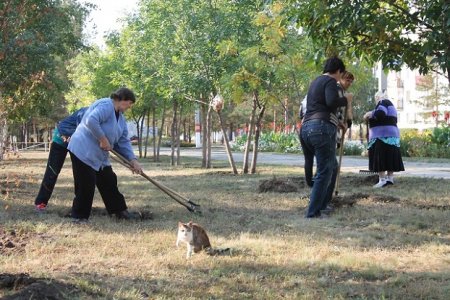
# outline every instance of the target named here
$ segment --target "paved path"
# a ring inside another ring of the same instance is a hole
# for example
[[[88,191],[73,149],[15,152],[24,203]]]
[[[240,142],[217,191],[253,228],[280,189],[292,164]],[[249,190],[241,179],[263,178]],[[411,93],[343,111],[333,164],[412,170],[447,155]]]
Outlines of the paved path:
[[[405,171],[403,172],[396,173],[396,176],[410,176],[438,178],[450,179],[450,163],[411,162],[405,161]],[[294,167],[303,167],[304,163],[303,154],[290,154],[268,153],[262,152],[258,154],[258,162],[262,164],[271,164],[290,165]],[[359,173],[359,170],[368,170],[368,158],[362,157],[348,157],[344,156],[342,160],[342,171],[345,172]],[[212,160],[223,160],[228,161],[227,154],[223,148],[213,148],[212,155]],[[196,157],[201,157],[201,149],[183,148],[181,151],[181,156]],[[236,162],[242,162],[244,153],[238,152],[233,153],[233,157]],[[170,149],[161,149],[161,154],[170,154]]]

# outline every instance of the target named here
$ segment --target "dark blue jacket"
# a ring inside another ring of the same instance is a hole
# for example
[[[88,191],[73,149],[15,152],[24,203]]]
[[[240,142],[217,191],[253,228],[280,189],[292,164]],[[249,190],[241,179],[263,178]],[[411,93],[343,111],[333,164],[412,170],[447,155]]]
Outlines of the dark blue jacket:
[[[88,107],[83,107],[67,117],[60,121],[57,126],[59,133],[62,136],[70,137],[75,131],[77,127],[80,123]]]

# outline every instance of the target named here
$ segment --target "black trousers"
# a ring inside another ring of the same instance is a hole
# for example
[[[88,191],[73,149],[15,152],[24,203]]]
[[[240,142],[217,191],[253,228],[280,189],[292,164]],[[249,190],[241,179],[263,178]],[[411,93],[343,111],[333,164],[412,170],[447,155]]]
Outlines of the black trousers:
[[[65,159],[68,151],[67,148],[57,143],[52,142],[49,154],[47,165],[41,185],[37,196],[35,200],[35,205],[43,203],[47,205],[49,200],[51,196],[59,174],[64,164]]]
[[[105,167],[97,171],[92,168],[80,160],[72,153],[70,153],[72,162],[75,190],[75,195],[72,207],[72,217],[81,219],[82,218],[88,219],[90,215],[95,191],[95,185],[98,188],[108,213],[111,214],[117,213],[127,209],[126,203],[123,195],[119,191],[117,185],[117,176],[113,171],[111,166]]]

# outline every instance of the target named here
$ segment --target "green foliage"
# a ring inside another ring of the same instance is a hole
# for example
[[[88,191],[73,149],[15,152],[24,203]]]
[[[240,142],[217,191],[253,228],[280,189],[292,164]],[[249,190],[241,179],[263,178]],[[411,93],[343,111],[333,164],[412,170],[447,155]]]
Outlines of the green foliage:
[[[344,155],[348,155],[361,156],[365,149],[366,149],[366,145],[357,140],[347,141],[348,140],[344,141]]]
[[[431,142],[435,144],[448,147],[450,144],[450,126],[447,124],[443,124],[439,127],[435,127],[432,132],[431,138]]]
[[[298,153],[300,150],[300,145],[297,134],[291,134],[277,133],[271,132],[269,133],[262,133],[260,137],[258,148],[259,151],[266,152],[292,153]],[[236,138],[233,144],[233,150],[239,151],[243,151],[245,144],[247,140],[247,135],[245,134]]]
[[[400,149],[403,156],[408,157],[422,157],[445,158],[450,158],[449,143],[450,129],[448,125],[435,128],[432,130],[427,130],[421,133],[413,129],[401,130],[401,145]]]
[[[450,3],[446,0],[427,1],[423,0],[416,1],[400,0],[391,1],[365,0],[346,1],[342,0],[333,0],[329,1],[317,0],[302,0],[300,1],[286,1],[296,5],[291,5],[289,14],[296,20],[298,24],[315,42],[319,53],[327,55],[332,54],[345,54],[349,57],[363,57],[373,62],[382,61],[384,67],[395,70],[400,70],[402,65],[406,64],[413,69],[418,68],[421,73],[427,73],[431,70],[442,70],[446,73],[450,74],[450,50],[448,43],[450,28]]]
[[[60,108],[64,90],[68,88],[68,83],[65,68],[65,62],[77,52],[82,46],[82,28],[89,6],[83,6],[73,0],[32,0],[28,1],[0,1],[0,26],[2,37],[0,41],[0,78],[1,108],[6,110],[9,120],[28,120],[31,115],[49,115]]]

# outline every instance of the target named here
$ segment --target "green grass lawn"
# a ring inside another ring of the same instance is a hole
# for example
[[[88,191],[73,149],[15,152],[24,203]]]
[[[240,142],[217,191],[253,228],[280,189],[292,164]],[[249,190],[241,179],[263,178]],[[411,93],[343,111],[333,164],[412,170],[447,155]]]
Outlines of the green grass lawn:
[[[46,214],[35,214],[33,204],[46,163],[46,154],[30,153],[18,158],[11,158],[0,163],[0,299],[39,299],[52,296],[57,299],[361,299],[448,299],[450,292],[450,184],[443,180],[397,177],[395,186],[379,190],[372,189],[372,182],[362,175],[343,174],[339,195],[366,194],[352,206],[343,206],[327,219],[308,220],[303,217],[308,201],[309,187],[292,193],[258,193],[258,187],[262,179],[301,177],[303,169],[284,166],[259,166],[258,174],[233,176],[225,162],[214,163],[215,167],[209,170],[201,169],[199,159],[183,159],[183,166],[170,167],[166,156],[161,163],[141,160],[148,175],[202,206],[203,215],[192,214],[146,181],[117,164],[112,164],[119,178],[119,188],[125,196],[130,210],[144,210],[153,212],[154,219],[135,222],[117,221],[105,214],[101,198],[96,194],[93,214],[88,224],[76,225],[61,216],[70,210],[73,197],[73,183],[69,158],[61,174]],[[186,246],[175,247],[177,222],[192,220],[206,229],[213,247],[232,248],[232,255],[212,257],[201,252],[186,260]]]

